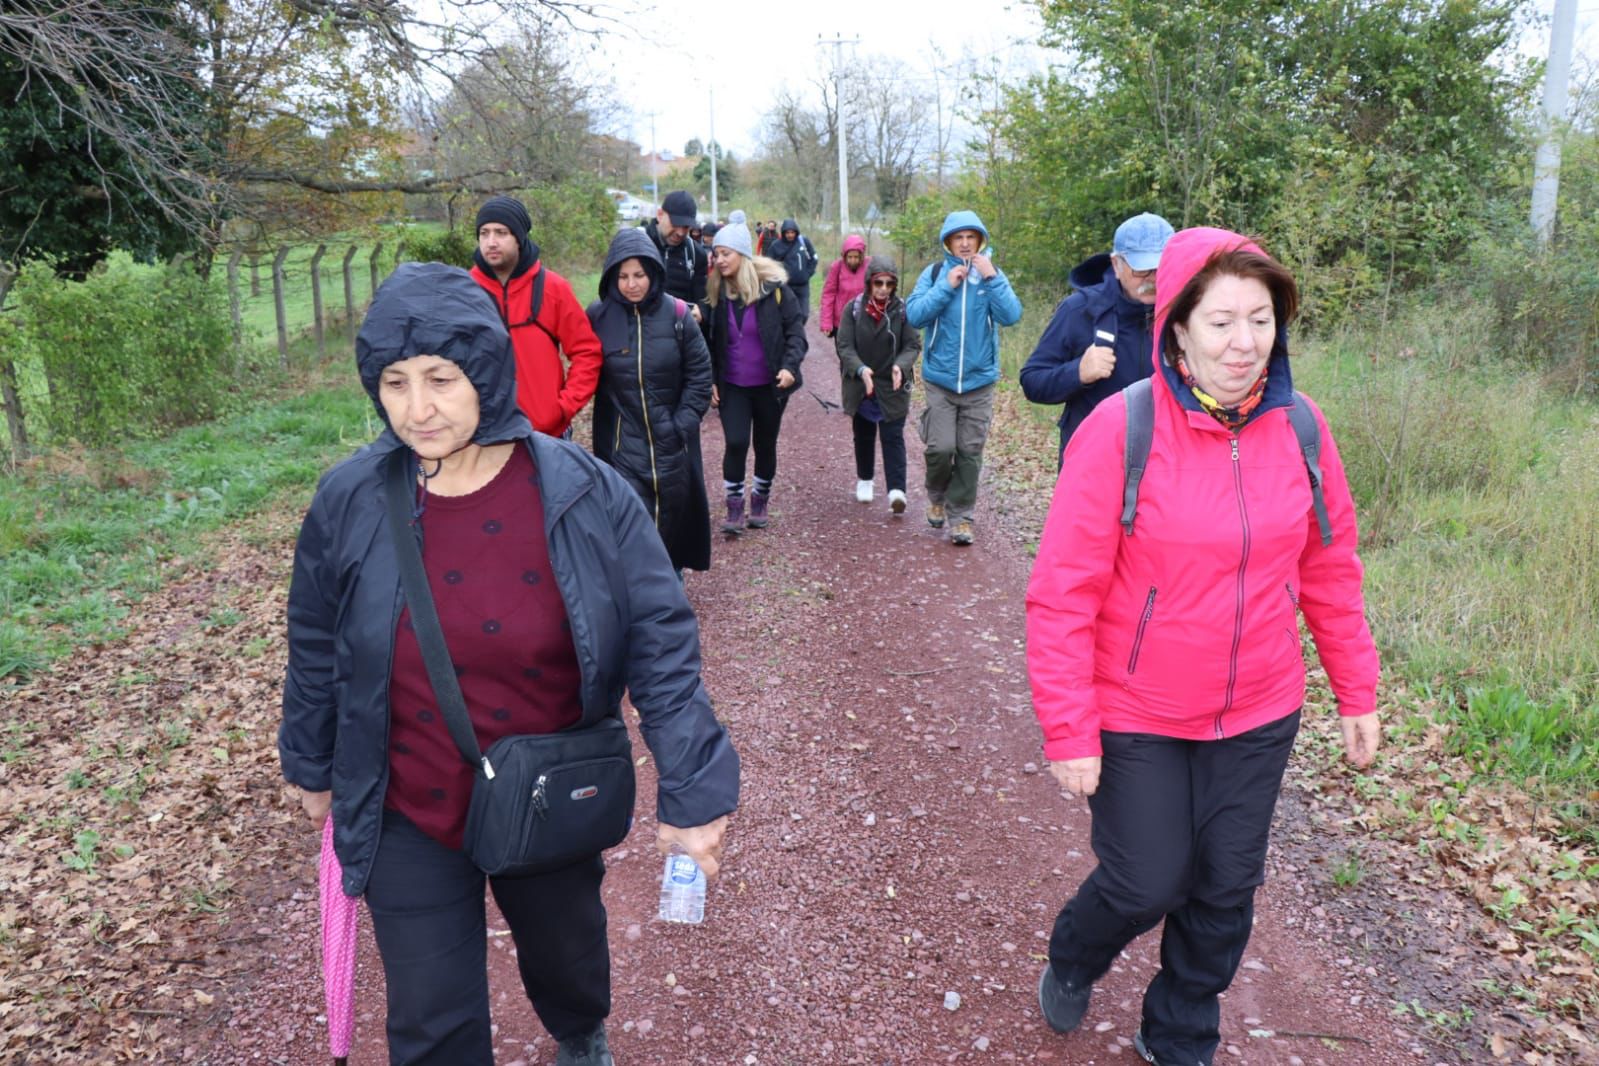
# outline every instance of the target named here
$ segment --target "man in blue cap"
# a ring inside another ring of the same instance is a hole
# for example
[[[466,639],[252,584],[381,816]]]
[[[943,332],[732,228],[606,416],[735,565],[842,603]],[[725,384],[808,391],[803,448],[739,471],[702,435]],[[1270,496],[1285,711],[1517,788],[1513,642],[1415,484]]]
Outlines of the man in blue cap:
[[[1060,303],[1019,375],[1025,397],[1037,404],[1065,404],[1059,423],[1061,457],[1073,432],[1100,402],[1152,373],[1153,325],[1156,271],[1173,227],[1159,215],[1144,213],[1125,220],[1115,231],[1112,252],[1093,255],[1072,270],[1069,279],[1075,290]]]

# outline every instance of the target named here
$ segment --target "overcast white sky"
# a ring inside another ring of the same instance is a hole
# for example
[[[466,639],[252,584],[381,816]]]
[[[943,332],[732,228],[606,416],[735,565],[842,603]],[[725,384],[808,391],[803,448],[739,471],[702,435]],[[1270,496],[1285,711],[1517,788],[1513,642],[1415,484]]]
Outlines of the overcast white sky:
[[[595,68],[615,82],[621,104],[633,118],[632,127],[612,131],[650,148],[650,112],[655,112],[655,141],[660,148],[680,153],[690,137],[709,139],[713,90],[716,139],[737,157],[747,156],[756,145],[759,120],[785,82],[798,89],[811,77],[832,71],[833,48],[817,44],[819,38],[859,38],[859,44],[846,47],[846,56],[892,56],[905,64],[907,77],[930,77],[933,62],[946,66],[966,53],[996,58],[1018,73],[1043,54],[1034,46],[1041,23],[1034,6],[1015,0],[765,0],[717,4],[658,3],[626,18],[637,39],[611,33],[594,60]]]
[[[845,52],[858,57],[891,56],[903,63],[907,77],[928,79],[923,86],[931,94],[931,66],[946,68],[966,54],[1001,63],[1008,77],[1043,67],[1050,55],[1035,45],[1041,23],[1035,6],[1022,0],[771,0],[708,5],[641,1],[622,21],[626,30],[606,33],[589,62],[616,85],[619,100],[632,122],[611,131],[649,148],[654,111],[654,143],[662,149],[680,153],[689,138],[710,138],[711,95],[714,90],[716,138],[738,157],[748,156],[757,142],[759,121],[785,82],[799,90],[813,76],[831,71],[832,48],[818,43],[819,38],[859,38]],[[1599,0],[1579,0],[1573,79],[1599,58]],[[1543,24],[1523,35],[1521,51],[1542,57],[1548,50],[1547,18]],[[1537,9],[1548,16],[1554,0],[1538,0]]]

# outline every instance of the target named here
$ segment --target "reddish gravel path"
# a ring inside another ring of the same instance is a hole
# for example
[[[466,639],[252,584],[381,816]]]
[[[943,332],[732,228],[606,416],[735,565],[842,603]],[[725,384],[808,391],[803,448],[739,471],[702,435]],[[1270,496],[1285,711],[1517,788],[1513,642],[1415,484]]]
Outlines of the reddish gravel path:
[[[948,1062],[1131,1063],[1140,992],[1157,965],[1158,937],[1142,938],[1100,985],[1082,1031],[1064,1038],[1047,1031],[1036,1010],[1036,985],[1054,912],[1090,867],[1087,804],[1063,797],[1044,770],[1025,680],[1022,601],[1029,564],[1023,541],[994,514],[995,490],[980,507],[977,545],[955,550],[922,520],[918,442],[911,438],[911,510],[895,520],[882,497],[868,507],[855,502],[848,421],[812,397],[839,398],[832,344],[814,336],[803,387],[785,420],[772,527],[716,544],[714,569],[687,584],[704,630],[706,680],[744,758],[743,804],[732,825],[724,877],[712,887],[703,926],[675,927],[652,920],[660,862],[653,848],[652,775],[640,776],[641,820],[625,848],[612,852],[606,888],[614,963],[613,1048],[621,1064],[914,1064]],[[1221,1062],[1371,1065],[1438,1061],[1392,1013],[1347,949],[1325,944],[1302,887],[1274,852],[1273,875],[1259,901],[1256,935],[1224,1007]],[[220,1044],[190,1050],[193,1061],[309,1063],[325,1061],[314,985],[313,834],[305,833],[305,864],[291,884],[253,890],[263,944],[253,979],[237,990]],[[520,992],[508,937],[491,937],[499,1062],[522,1066],[553,1062],[554,1050]],[[380,973],[366,932],[355,1064],[384,1063]],[[715,418],[707,422],[705,462],[715,479],[722,447]]]

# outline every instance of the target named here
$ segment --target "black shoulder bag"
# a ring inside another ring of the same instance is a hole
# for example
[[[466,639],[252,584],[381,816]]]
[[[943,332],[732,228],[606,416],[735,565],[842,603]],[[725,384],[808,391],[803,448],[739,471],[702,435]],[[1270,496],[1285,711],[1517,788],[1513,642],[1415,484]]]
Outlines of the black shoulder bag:
[[[479,748],[440,625],[411,523],[415,491],[406,448],[390,453],[385,484],[389,522],[411,618],[426,670],[453,741],[475,773],[462,846],[468,858],[488,876],[518,876],[554,870],[621,843],[630,829],[636,789],[630,741],[624,721],[614,714],[589,723],[587,710],[579,723],[557,733],[502,736],[484,753]]]

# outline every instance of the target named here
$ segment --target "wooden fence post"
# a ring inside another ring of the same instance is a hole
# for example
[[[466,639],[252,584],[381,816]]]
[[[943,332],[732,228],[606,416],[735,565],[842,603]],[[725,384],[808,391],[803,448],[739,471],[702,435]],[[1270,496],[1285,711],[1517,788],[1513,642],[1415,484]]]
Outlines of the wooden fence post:
[[[30,457],[31,451],[17,385],[14,365],[10,356],[0,351],[0,397],[3,401],[11,443],[12,462],[22,461]],[[16,276],[15,270],[7,264],[0,264],[0,308],[3,308],[6,296]]]
[[[352,263],[359,246],[353,245],[347,249],[342,261],[342,270],[345,306],[346,310],[346,330],[347,342],[353,347],[356,333],[355,318],[355,306],[353,288]]]
[[[272,278],[277,334],[277,340],[281,368],[288,369],[288,340],[284,288],[285,280],[283,265],[290,249],[286,246],[279,248],[272,261]]]
[[[233,251],[227,262],[227,285],[229,297],[233,341],[237,350],[242,344],[242,302],[239,287],[239,267],[243,254],[242,249]]]
[[[259,272],[260,261],[257,253],[252,252],[250,256],[251,284],[251,298],[259,297],[261,293],[260,277]]]
[[[372,250],[369,260],[369,268],[371,288],[371,296],[375,296],[380,283],[379,272],[379,260],[383,246],[381,241]]]
[[[313,301],[314,331],[319,361],[325,361],[327,356],[325,337],[325,322],[321,283],[320,263],[326,251],[326,244],[319,244],[310,260]]]

